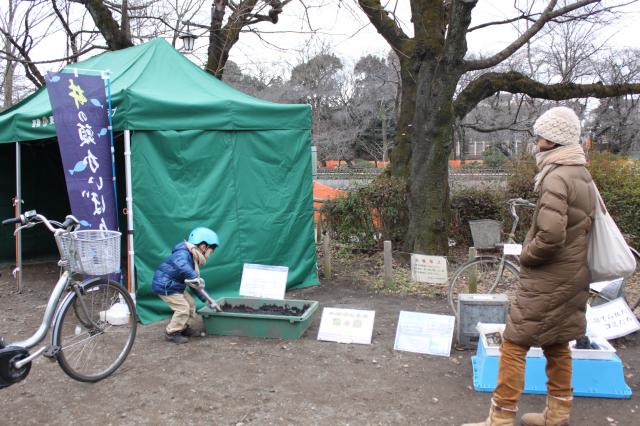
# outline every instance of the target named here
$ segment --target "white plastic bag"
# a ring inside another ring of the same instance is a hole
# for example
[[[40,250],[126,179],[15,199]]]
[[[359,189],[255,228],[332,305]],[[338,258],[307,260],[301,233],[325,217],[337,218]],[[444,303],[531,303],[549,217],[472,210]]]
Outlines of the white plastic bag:
[[[596,281],[607,280],[619,277],[623,277],[627,278],[633,274],[636,268],[636,261],[632,253],[617,226],[608,212],[597,188],[594,182],[593,186],[596,196],[596,209],[593,226],[589,235],[588,254],[588,265],[592,275],[592,281]]]

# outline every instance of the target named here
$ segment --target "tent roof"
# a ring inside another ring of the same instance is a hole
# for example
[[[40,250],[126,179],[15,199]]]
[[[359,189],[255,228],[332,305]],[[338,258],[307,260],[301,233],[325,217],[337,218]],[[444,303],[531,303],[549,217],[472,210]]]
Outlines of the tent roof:
[[[311,129],[310,105],[301,104],[277,104],[254,98],[235,89],[207,73],[185,58],[163,39],[155,39],[149,42],[122,50],[107,52],[63,68],[62,72],[73,73],[75,68],[81,74],[93,71],[110,70],[113,113],[113,123],[115,130],[251,130]],[[47,89],[43,87],[22,101],[0,114],[0,143],[40,139],[55,137],[55,126],[50,123],[51,109]]]

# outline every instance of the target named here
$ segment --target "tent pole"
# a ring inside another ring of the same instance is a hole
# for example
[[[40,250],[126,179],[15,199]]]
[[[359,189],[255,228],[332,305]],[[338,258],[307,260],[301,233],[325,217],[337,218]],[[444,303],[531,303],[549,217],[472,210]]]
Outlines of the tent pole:
[[[21,185],[21,157],[20,142],[15,142],[16,164],[16,196],[14,199],[14,204],[15,218],[21,215],[22,194]],[[13,272],[14,277],[16,281],[18,292],[21,293],[24,286],[22,272],[22,240],[21,231],[17,231],[15,238],[16,242],[15,246],[16,252],[16,267]],[[17,229],[21,224],[16,224]]]
[[[133,236],[133,213],[132,202],[133,198],[132,194],[131,173],[131,153],[130,130],[124,130],[124,148],[125,170],[126,192],[127,226],[127,240],[128,262],[128,290],[134,299],[135,302],[135,276],[134,253],[135,255]]]

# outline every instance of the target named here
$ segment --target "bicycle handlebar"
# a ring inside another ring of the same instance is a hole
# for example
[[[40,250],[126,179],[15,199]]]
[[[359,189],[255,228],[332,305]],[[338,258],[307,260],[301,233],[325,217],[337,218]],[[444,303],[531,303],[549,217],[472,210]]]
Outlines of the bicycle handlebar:
[[[26,212],[18,217],[6,219],[2,221],[2,225],[16,224],[20,223],[23,224],[14,230],[14,234],[23,229],[35,226],[36,224],[43,223],[53,234],[60,230],[65,230],[70,231],[80,223],[79,220],[72,215],[67,215],[64,222],[60,223],[56,221],[51,221],[43,215],[39,214],[34,210],[31,210]]]
[[[6,219],[2,221],[2,225],[7,225],[21,223],[23,222],[23,216],[21,215],[18,217]]]
[[[535,204],[525,199],[521,198],[516,198],[506,201],[506,204],[516,207],[535,208]]]

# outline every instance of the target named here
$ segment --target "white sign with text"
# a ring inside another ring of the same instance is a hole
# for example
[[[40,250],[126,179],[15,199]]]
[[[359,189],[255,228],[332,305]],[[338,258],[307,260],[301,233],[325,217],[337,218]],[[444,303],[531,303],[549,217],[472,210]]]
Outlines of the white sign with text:
[[[432,256],[416,254],[411,254],[411,272],[413,281],[439,284],[446,283],[448,279],[447,272],[447,261],[445,257],[439,256]]]
[[[640,329],[640,323],[623,298],[620,297],[604,304],[593,307],[587,305],[586,319],[587,317],[587,335],[595,337],[601,337],[608,340],[625,336]]]
[[[450,356],[455,320],[454,316],[423,313],[416,312],[400,311],[397,330],[395,340],[394,349],[397,350],[449,357]]]
[[[337,308],[331,308],[327,307],[323,309],[317,340],[333,341],[343,343],[371,344],[372,334],[375,316],[375,311]]]
[[[522,245],[520,244],[504,244],[504,254],[507,255],[511,255],[518,256],[521,254],[522,250]]]
[[[240,296],[275,299],[284,299],[285,295],[288,272],[288,267],[278,266],[273,266],[245,263],[243,269],[239,293]]]

